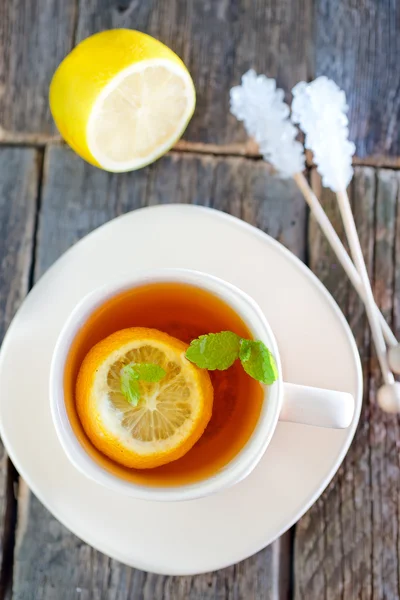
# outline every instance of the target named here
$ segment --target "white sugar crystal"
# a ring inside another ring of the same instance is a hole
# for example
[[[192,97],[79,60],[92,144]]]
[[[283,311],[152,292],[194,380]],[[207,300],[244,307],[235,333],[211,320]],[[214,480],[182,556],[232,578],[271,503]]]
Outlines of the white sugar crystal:
[[[355,145],[348,140],[348,120],[346,113],[348,109],[345,94],[334,82],[326,77],[322,76],[308,84],[300,81],[293,89],[292,121],[299,124],[306,135],[305,146],[313,152],[315,162],[322,177],[323,186],[331,188],[335,192],[345,190],[353,176],[352,157],[355,151]]]
[[[298,133],[297,129],[289,120],[289,107],[284,102],[284,92],[276,87],[276,81],[263,75],[258,76],[254,70],[250,70],[242,76],[242,84],[231,89],[230,93],[231,105],[231,112],[238,120],[242,121],[249,135],[254,137],[258,144],[264,159],[273,165],[281,177],[288,178],[304,169],[304,155],[303,146],[295,139]]]

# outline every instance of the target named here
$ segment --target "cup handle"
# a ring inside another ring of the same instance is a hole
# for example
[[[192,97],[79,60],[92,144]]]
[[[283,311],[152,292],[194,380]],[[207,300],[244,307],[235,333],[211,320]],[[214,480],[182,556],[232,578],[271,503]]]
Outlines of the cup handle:
[[[353,396],[349,393],[299,385],[283,383],[283,403],[279,419],[282,421],[299,423],[328,428],[343,429],[348,427],[352,421],[354,415],[355,405]]]

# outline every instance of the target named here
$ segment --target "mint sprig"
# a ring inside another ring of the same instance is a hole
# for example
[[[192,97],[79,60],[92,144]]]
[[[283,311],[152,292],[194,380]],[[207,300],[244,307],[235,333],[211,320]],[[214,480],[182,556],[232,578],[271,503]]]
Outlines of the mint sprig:
[[[278,372],[275,360],[272,354],[262,341],[258,340],[247,340],[230,331],[225,331],[218,333],[214,333],[203,335],[192,341],[186,353],[186,358],[195,364],[200,368],[204,368],[210,370],[226,370],[239,358],[244,369],[249,376],[267,385],[271,385],[278,378]]]
[[[165,370],[155,363],[134,363],[132,362],[121,369],[120,375],[121,391],[129,403],[137,407],[141,395],[139,382],[142,381],[153,383],[160,381],[166,374]]]

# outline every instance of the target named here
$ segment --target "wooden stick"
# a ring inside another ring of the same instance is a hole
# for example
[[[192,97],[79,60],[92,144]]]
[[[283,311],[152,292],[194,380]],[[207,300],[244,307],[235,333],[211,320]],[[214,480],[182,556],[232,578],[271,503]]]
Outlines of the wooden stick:
[[[356,290],[366,306],[368,301],[366,292],[361,277],[321,205],[319,201],[302,173],[297,173],[293,176],[295,181],[302,193],[309,207],[324,233],[336,255]],[[395,347],[399,344],[396,338],[372,297],[373,307],[376,316],[374,321],[379,321],[379,326],[389,346]],[[365,265],[361,252],[362,261],[365,269]],[[370,289],[369,279],[367,275],[368,285]],[[354,221],[351,212],[351,219]]]
[[[390,370],[387,358],[385,341],[383,336],[383,332],[379,322],[377,310],[372,291],[355,223],[348,196],[346,190],[337,192],[337,196],[339,207],[354,263],[359,274],[364,291],[365,299],[365,305],[372,333],[372,335],[385,384],[394,384],[394,378],[393,374]]]

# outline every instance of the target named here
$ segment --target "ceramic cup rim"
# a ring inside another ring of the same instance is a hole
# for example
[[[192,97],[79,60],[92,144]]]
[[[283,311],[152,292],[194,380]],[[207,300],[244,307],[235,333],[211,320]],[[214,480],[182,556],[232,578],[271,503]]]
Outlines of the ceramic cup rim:
[[[208,496],[237,483],[249,475],[261,459],[275,431],[283,401],[283,388],[281,362],[277,343],[267,319],[258,304],[244,292],[232,284],[212,275],[195,270],[178,268],[166,268],[141,271],[97,288],[85,296],[74,308],[67,319],[59,335],[54,350],[50,369],[49,390],[52,420],[59,440],[64,451],[72,464],[85,476],[110,489],[138,499],[160,501],[183,501]],[[77,438],[70,423],[65,406],[63,385],[65,364],[72,343],[81,327],[95,310],[111,298],[130,289],[148,284],[165,282],[184,283],[198,287],[210,292],[224,300],[241,317],[256,339],[262,339],[274,354],[278,368],[278,380],[271,386],[263,386],[265,390],[263,406],[256,426],[249,440],[237,455],[219,472],[203,480],[178,486],[165,487],[140,485],[120,478],[100,466],[86,451]]]

